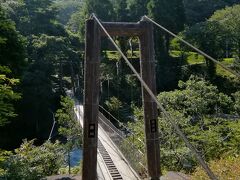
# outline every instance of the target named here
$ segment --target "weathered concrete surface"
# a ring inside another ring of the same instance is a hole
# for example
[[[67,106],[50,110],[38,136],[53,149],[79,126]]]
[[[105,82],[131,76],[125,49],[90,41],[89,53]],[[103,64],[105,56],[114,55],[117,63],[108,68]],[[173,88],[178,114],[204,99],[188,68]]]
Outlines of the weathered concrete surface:
[[[50,176],[42,180],[81,180],[81,176],[79,175],[57,175],[55,176]]]
[[[168,172],[166,175],[161,177],[160,180],[190,180],[190,177],[188,175],[178,172]]]

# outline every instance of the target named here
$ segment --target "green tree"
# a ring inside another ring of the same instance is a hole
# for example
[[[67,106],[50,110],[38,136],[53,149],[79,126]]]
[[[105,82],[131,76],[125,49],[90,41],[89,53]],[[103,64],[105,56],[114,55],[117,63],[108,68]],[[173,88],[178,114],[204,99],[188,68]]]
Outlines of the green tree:
[[[2,66],[0,66],[0,126],[2,126],[9,122],[9,119],[15,117],[17,114],[13,111],[15,110],[14,105],[13,103],[17,100],[19,100],[21,96],[20,95],[19,93],[14,92],[14,87],[19,81],[18,79],[10,78],[8,76],[11,72],[9,68]]]
[[[107,21],[111,20],[111,19],[113,15],[113,6],[110,0],[85,0],[85,4],[83,8],[85,9],[83,9],[85,12],[85,18],[87,18],[91,13],[95,13],[98,17],[99,18],[103,21]]]
[[[105,102],[106,106],[108,107],[109,111],[115,114],[117,114],[120,108],[122,108],[122,102],[118,99],[115,97],[111,97],[110,99]]]
[[[116,0],[111,3],[113,3],[113,7],[114,13],[115,14],[114,21],[122,22],[126,22],[129,17],[128,18],[128,13],[126,0],[123,0],[121,1]],[[118,36],[116,39],[118,44],[123,52],[126,54],[128,50],[128,41],[129,37],[122,37]],[[123,58],[120,56],[118,60],[118,63],[120,70],[121,73],[126,67],[124,67],[125,63]],[[120,79],[122,77],[121,75]]]
[[[232,153],[239,153],[239,146],[236,139],[240,134],[239,129],[239,120],[234,120],[230,118],[224,118],[218,114],[225,113],[230,113],[232,110],[232,99],[226,95],[218,92],[217,88],[209,83],[202,79],[192,77],[186,82],[179,82],[180,91],[178,90],[167,92],[163,92],[158,95],[158,99],[173,118],[191,142],[207,160],[217,159],[223,154],[229,151]],[[172,170],[178,171],[180,170],[191,171],[196,167],[197,163],[191,151],[187,148],[185,144],[175,131],[168,119],[161,113],[159,117],[160,145],[161,149],[160,149],[162,168],[167,171]],[[144,131],[143,110],[136,107],[134,113],[137,120],[136,122],[130,123],[130,127],[134,133],[144,142]],[[143,151],[144,151],[144,147],[138,141],[134,141],[134,137],[130,136],[128,139]]]
[[[78,11],[78,9],[80,9],[82,5],[83,4],[81,0],[58,0],[54,2],[53,6],[56,7],[57,11],[56,18],[61,24],[66,25],[70,19],[72,14]]]
[[[43,144],[44,145],[39,146],[35,146],[34,144],[34,140],[29,141],[25,140],[24,140],[20,148],[16,149],[12,155],[8,155],[7,159],[4,165],[5,171],[6,169],[6,175],[4,176],[8,179],[20,179],[33,180],[37,180],[42,178],[53,174],[57,174],[58,170],[59,170],[63,163],[64,156],[63,154],[63,150],[60,145],[59,142],[53,143],[52,143],[48,141]]]
[[[185,113],[188,116],[196,116],[200,118],[204,116],[204,115],[222,113],[230,113],[232,108],[233,103],[231,98],[224,94],[219,92],[216,86],[214,86],[207,81],[203,80],[203,79],[192,76],[187,82],[179,81],[179,86],[180,90],[175,90],[173,91],[160,93],[158,97],[161,103],[162,102],[166,109],[172,109],[180,111],[181,113]]]
[[[85,27],[85,20],[89,18],[92,13],[95,13],[99,19],[100,19],[103,21],[110,21],[112,20],[114,16],[113,11],[113,6],[110,0],[84,0],[83,3],[84,3],[83,5],[75,15],[73,15],[74,19],[78,21],[80,21],[79,26],[79,33],[82,40],[84,39]]]
[[[17,19],[16,23],[17,27],[23,35],[28,36],[32,34],[39,34],[44,33],[52,35],[60,30],[58,28],[55,20],[56,18],[56,8],[53,8],[51,0],[44,0],[40,1],[36,0],[24,0],[23,2],[23,6],[22,6],[18,9],[17,10],[17,15],[21,17]]]
[[[239,91],[235,93],[234,92],[233,96],[235,100],[234,109],[237,113],[239,116],[240,114],[240,91]]]
[[[79,59],[80,54],[79,49],[74,46],[73,42],[74,40],[78,41],[78,39],[69,35],[68,37],[56,36],[48,36],[44,34],[40,35],[42,36],[32,36],[32,39],[31,44],[32,42],[31,54],[30,54],[33,62],[37,62],[47,63],[52,66],[52,70],[51,75],[53,75],[56,77],[51,79],[55,85],[57,86],[53,88],[58,92],[63,93],[64,82],[63,81],[64,75],[70,77],[71,77],[71,83],[73,88],[74,86],[75,77],[77,73],[78,71],[79,73],[79,68],[80,64]],[[56,82],[56,78],[58,79]]]
[[[67,29],[71,32],[75,34],[79,34],[81,38],[82,42],[83,41],[84,23],[82,20],[83,17],[84,19],[84,15],[82,10],[81,9],[83,8],[79,8],[79,10],[71,15],[71,16],[67,24]]]
[[[19,18],[17,13],[16,11],[22,7],[24,3],[22,2],[24,1],[14,0],[2,0],[1,3],[1,7],[5,10],[7,14],[10,18],[11,19],[14,21],[17,21],[18,17]]]
[[[120,1],[116,0],[112,2],[115,16],[115,19],[113,20],[118,21],[122,22],[127,21],[128,16],[127,5],[126,0],[122,0]]]
[[[0,65],[4,66],[8,66],[12,71],[13,75],[21,76],[22,71],[25,64],[25,43],[23,38],[16,30],[14,22],[7,18],[7,17],[2,7],[0,5],[0,61]]]
[[[58,121],[59,126],[58,130],[59,134],[66,138],[67,142],[66,142],[65,146],[68,156],[69,174],[71,173],[70,168],[70,153],[74,148],[79,147],[80,147],[82,143],[81,138],[82,140],[82,132],[81,130],[79,121],[76,118],[74,110],[74,102],[68,97],[61,97],[61,109],[58,109],[56,113],[57,123]]]
[[[6,177],[7,172],[5,166],[6,163],[10,155],[11,155],[13,154],[9,151],[1,150],[0,148],[0,178],[2,178]]]
[[[57,93],[55,94],[51,80],[52,70],[52,64],[48,62],[43,62],[39,60],[29,66],[27,70],[24,74],[22,81],[22,94],[23,98],[21,102],[21,106],[20,109],[22,117],[21,122],[25,122],[27,127],[30,129],[26,136],[31,138],[37,137],[41,139],[47,138],[49,131],[45,130],[51,128],[52,120],[52,115],[50,109],[54,110],[56,107],[55,101],[57,100]],[[18,125],[21,127],[21,124]]]
[[[132,21],[139,21],[142,16],[147,14],[148,13],[147,6],[147,2],[148,4],[149,0],[127,0],[127,8],[129,13],[129,17],[131,20]]]
[[[49,132],[45,129],[50,129],[52,124],[52,116],[51,111],[55,111],[59,103],[60,95],[65,93],[64,88],[71,88],[76,89],[77,76],[79,80],[83,77],[77,75],[80,71],[80,47],[78,37],[67,33],[63,26],[56,22],[56,11],[55,7],[52,7],[52,1],[44,0],[45,1],[28,0],[24,0],[15,7],[11,6],[13,12],[8,14],[15,22],[18,30],[26,36],[27,43],[27,54],[28,66],[25,67],[22,77],[20,90],[22,91],[22,98],[17,109],[19,115],[14,123],[5,128],[3,134],[8,136],[2,139],[7,139],[11,137],[10,129],[19,128],[22,136],[18,136],[19,140],[27,137],[31,139],[36,137],[41,140],[47,138]],[[13,59],[5,62],[11,62],[17,54],[18,56],[19,48],[11,44],[4,45],[5,41],[1,41],[0,56],[2,61],[1,51],[13,58]],[[4,33],[11,32],[11,29],[3,31]],[[8,50],[8,53],[3,52],[4,49]],[[13,71],[18,70],[14,66]],[[29,131],[23,130],[27,127]],[[1,23],[1,27],[5,23]],[[16,39],[15,43],[19,43]],[[22,59],[19,58],[20,63]]]
[[[240,58],[240,5],[235,5],[235,6],[224,8],[226,9],[219,10],[214,13],[209,20],[210,21],[217,21],[220,25],[221,23],[223,30],[224,28],[226,32],[224,33],[228,35],[228,39],[225,41],[229,43],[229,45],[230,47],[232,42],[233,49],[236,55]],[[225,42],[224,44],[226,44]]]
[[[148,12],[149,16],[166,28],[175,33],[177,33],[183,30],[185,21],[185,15],[183,1],[181,0],[175,0],[171,1],[163,0],[150,0],[148,4]],[[161,38],[157,36],[158,52],[159,53],[165,53],[165,55],[168,55],[169,48],[170,36],[168,33],[162,32],[160,34]],[[164,44],[159,44],[160,40],[164,40]],[[161,48],[165,51],[159,51],[160,50],[161,50]],[[160,48],[159,46],[164,46],[162,47]]]
[[[237,0],[213,0],[215,1],[209,0],[201,0],[203,1],[195,0],[184,0],[184,8],[185,6],[187,24],[192,25],[196,23],[202,22],[209,18],[216,10],[221,9],[227,6],[231,6],[234,4],[236,4],[240,2]]]
[[[53,118],[51,111],[55,112],[59,105],[60,95],[65,93],[65,89],[73,88],[73,91],[81,88],[81,83],[82,75],[80,68],[83,62],[79,61],[81,55],[80,50],[81,46],[79,39],[76,35],[68,33],[61,24],[57,22],[57,9],[53,6],[54,2],[50,0],[37,1],[37,0],[14,0],[1,2],[7,12],[7,17],[9,17],[16,23],[16,29],[26,36],[26,61],[28,62],[24,69],[17,64],[23,61],[25,57],[21,58],[20,55],[20,38],[14,40],[14,37],[20,37],[18,31],[13,31],[15,24],[11,21],[7,19],[5,14],[4,17],[1,8],[0,39],[0,65],[8,65],[13,72],[14,76],[6,76],[9,77],[15,77],[15,74],[21,75],[21,85],[17,88],[22,94],[22,99],[16,106],[16,113],[20,116],[13,118],[14,122],[1,129],[1,142],[5,142],[3,146],[18,146],[23,138],[31,139],[36,138],[41,142],[48,137],[51,127]],[[17,128],[19,136],[13,135]],[[24,73],[18,73],[22,68]],[[28,131],[24,131],[27,127]]]
[[[199,23],[191,27],[185,31],[185,38],[206,53],[213,57],[217,59],[223,58],[225,55],[225,43],[227,38],[226,36],[227,32],[224,31],[224,29],[221,24],[216,21],[208,21],[200,23]],[[213,79],[216,73],[216,67],[215,63],[210,60],[206,59],[207,69],[207,74],[210,79]]]
[[[29,50],[29,60],[31,62],[24,74],[22,82],[23,94],[23,98],[21,110],[23,113],[23,121],[27,120],[29,125],[33,131],[32,133],[41,138],[47,138],[48,134],[44,131],[50,128],[52,123],[52,116],[50,109],[53,111],[57,108],[58,102],[60,98],[59,96],[65,94],[64,90],[73,88],[74,92],[78,83],[76,83],[76,77],[82,78],[80,71],[80,64],[79,57],[80,55],[78,47],[78,39],[69,35],[65,37],[59,36],[49,36],[45,34],[42,34],[37,36],[31,36]]]
[[[157,66],[156,71],[158,75],[157,82],[157,87],[158,91],[161,91],[173,88],[176,88],[178,80],[176,77],[178,77],[177,72],[177,65],[173,59],[169,57],[169,53],[170,41],[172,37],[167,33],[156,27],[155,34],[155,49],[157,62]],[[175,33],[177,33],[183,30],[185,21],[185,15],[184,8],[182,0],[175,0],[171,1],[165,0],[150,0],[148,4],[148,15],[154,20],[159,23],[166,28]]]

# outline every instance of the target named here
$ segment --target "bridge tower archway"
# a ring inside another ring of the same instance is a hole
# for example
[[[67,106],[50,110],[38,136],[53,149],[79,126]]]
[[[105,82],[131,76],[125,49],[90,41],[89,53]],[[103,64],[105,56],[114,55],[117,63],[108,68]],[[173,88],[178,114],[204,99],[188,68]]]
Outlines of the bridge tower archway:
[[[83,141],[83,167],[82,180],[93,180],[97,179],[97,154],[98,132],[98,121],[99,101],[100,79],[100,57],[101,37],[106,36],[99,26],[99,25],[94,18],[90,18],[86,23],[85,47],[84,92],[84,127],[83,134],[84,132]],[[144,80],[152,92],[156,95],[156,82],[155,67],[154,52],[153,29],[152,23],[143,19],[136,23],[112,22],[101,22],[111,36],[138,36],[140,41],[140,70],[142,79]],[[159,136],[157,118],[158,114],[157,105],[145,89],[142,86],[142,94],[144,109],[145,137],[147,157],[147,166],[150,179],[155,180],[159,179],[161,174],[160,167],[160,157]]]

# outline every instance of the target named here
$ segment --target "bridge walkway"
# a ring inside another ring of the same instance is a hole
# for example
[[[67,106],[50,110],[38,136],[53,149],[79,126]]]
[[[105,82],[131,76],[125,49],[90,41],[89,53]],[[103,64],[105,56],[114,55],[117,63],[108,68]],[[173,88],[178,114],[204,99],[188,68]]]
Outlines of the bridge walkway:
[[[104,130],[100,124],[99,123],[98,132],[98,142],[97,169],[98,179],[109,180],[115,180],[119,179],[128,180],[139,180],[140,178],[137,174],[131,167],[130,165],[114,143],[113,142],[108,135]],[[82,127],[83,127],[83,106],[81,105],[75,105],[75,111],[77,118],[79,121]],[[101,114],[99,117],[100,120],[103,121],[104,116]]]

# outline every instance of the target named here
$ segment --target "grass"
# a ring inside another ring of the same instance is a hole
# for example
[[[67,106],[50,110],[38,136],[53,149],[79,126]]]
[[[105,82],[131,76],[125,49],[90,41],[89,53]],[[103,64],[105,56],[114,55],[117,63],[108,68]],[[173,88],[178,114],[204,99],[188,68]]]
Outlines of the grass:
[[[226,65],[230,65],[234,63],[235,58],[224,58],[224,61],[223,61]]]
[[[111,60],[118,60],[119,58],[119,53],[116,51],[105,51],[106,54],[108,59]]]
[[[198,53],[193,52],[189,52],[187,58],[188,65],[189,64],[198,64],[205,63],[205,60],[203,56],[198,54]]]
[[[217,65],[216,68],[216,74],[223,77],[235,77],[233,74],[226,70],[221,67],[222,66]]]
[[[219,75],[223,77],[233,77],[235,76],[231,73],[222,68],[221,66],[217,65],[216,70],[216,74]],[[221,61],[222,64],[229,67],[230,66],[234,63],[235,58],[224,58],[223,61]]]
[[[184,52],[173,50],[171,52],[170,50],[170,55],[173,57],[180,58],[181,56],[185,56],[183,57],[187,59],[186,60],[187,64],[192,64],[190,65],[197,64],[201,64],[205,62],[205,60],[203,56],[198,54],[199,53],[193,52]]]
[[[118,59],[122,56],[116,51],[105,51],[106,54],[108,59],[111,60],[116,60],[114,61],[120,60]],[[139,51],[133,51],[133,55],[129,49],[127,52],[127,58],[131,59],[132,58],[139,58],[140,56],[140,55]]]

